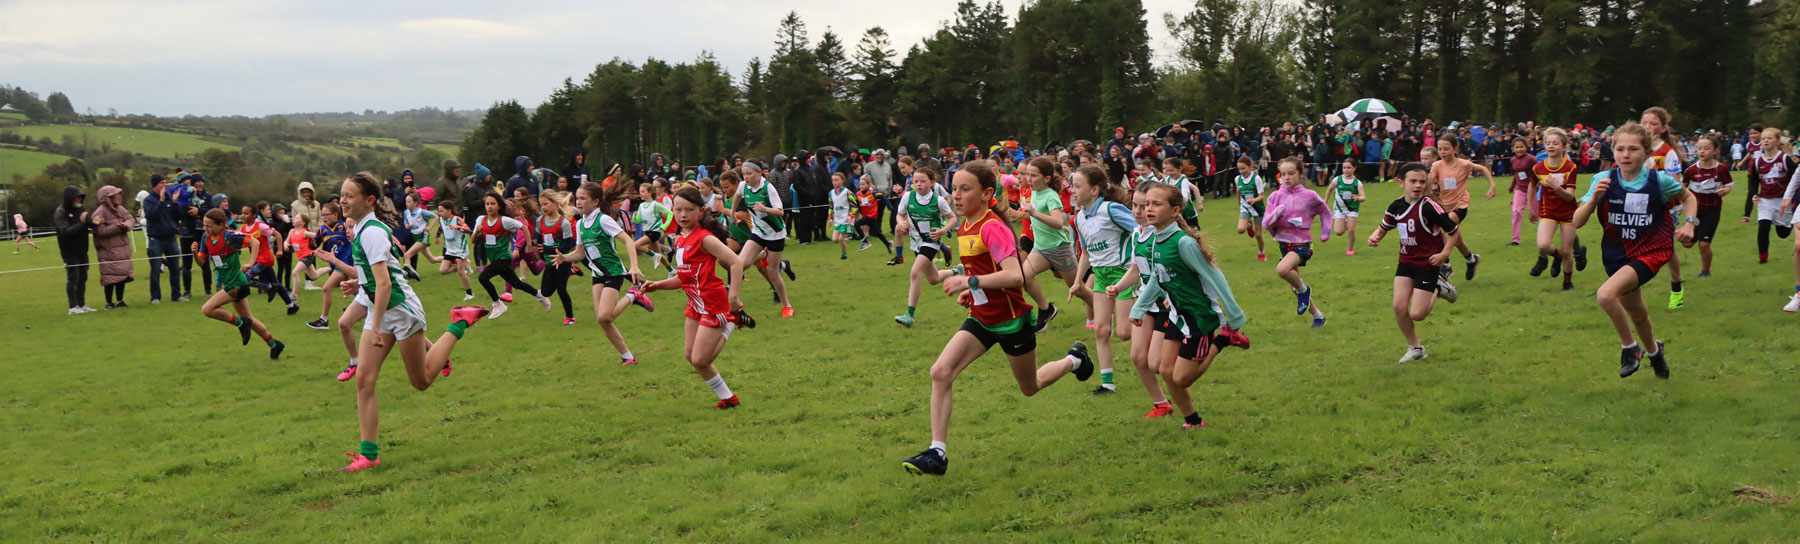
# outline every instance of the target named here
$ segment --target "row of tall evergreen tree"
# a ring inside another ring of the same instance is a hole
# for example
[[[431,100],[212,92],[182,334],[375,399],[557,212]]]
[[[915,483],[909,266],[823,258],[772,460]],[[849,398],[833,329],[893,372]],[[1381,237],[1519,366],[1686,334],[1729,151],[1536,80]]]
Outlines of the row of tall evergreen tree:
[[[1677,129],[1742,127],[1754,121],[1794,125],[1800,114],[1781,107],[1800,99],[1800,74],[1778,68],[1800,62],[1800,44],[1792,35],[1800,16],[1800,0],[1398,0],[1383,3],[1348,0],[1198,0],[1186,13],[1148,14],[1139,0],[1031,0],[1010,14],[998,3],[963,0],[934,33],[900,53],[881,25],[864,29],[853,45],[833,30],[815,33],[797,13],[789,13],[775,29],[771,51],[734,74],[705,51],[688,63],[611,59],[580,81],[568,80],[534,111],[512,101],[494,105],[458,154],[463,163],[481,161],[510,174],[513,155],[533,155],[541,165],[560,165],[569,148],[585,147],[591,165],[643,163],[652,151],[695,163],[738,152],[765,156],[823,145],[889,147],[927,142],[937,146],[1019,139],[1030,145],[1105,137],[1115,125],[1135,131],[1185,119],[1222,119],[1247,126],[1310,120],[1362,97],[1381,97],[1416,117],[1447,121],[1615,124],[1654,104],[1674,111]],[[1177,47],[1152,63],[1148,19],[1162,16]]]

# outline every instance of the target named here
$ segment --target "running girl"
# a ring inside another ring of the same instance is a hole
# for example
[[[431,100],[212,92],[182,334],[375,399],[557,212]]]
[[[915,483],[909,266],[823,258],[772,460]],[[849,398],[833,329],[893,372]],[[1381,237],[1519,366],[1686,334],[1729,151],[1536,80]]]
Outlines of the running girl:
[[[239,262],[241,252],[247,250],[253,263],[263,248],[243,232],[230,231],[226,227],[228,216],[223,209],[213,208],[204,216],[203,227],[206,235],[189,249],[201,260],[208,263],[213,269],[218,290],[208,298],[201,309],[203,315],[232,325],[238,329],[242,344],[247,345],[253,332],[262,338],[270,349],[269,358],[277,359],[285,347],[282,342],[274,338],[266,326],[252,315],[246,299],[252,286],[246,273],[252,265]],[[235,313],[222,308],[227,304],[231,305]]]
[[[14,254],[20,253],[20,244],[27,244],[36,249],[41,250],[41,247],[31,239],[29,228],[24,219],[22,214],[13,214],[14,231],[15,241],[15,249]]]
[[[1486,197],[1491,200],[1494,196],[1496,187],[1489,168],[1458,155],[1458,139],[1451,137],[1437,139],[1437,152],[1441,157],[1429,170],[1434,190],[1427,194],[1451,211],[1453,217],[1459,224],[1467,219],[1471,198],[1467,185],[1473,175],[1478,174],[1489,183]],[[1472,280],[1476,274],[1476,269],[1480,262],[1480,256],[1470,250],[1464,237],[1458,236],[1456,247],[1466,260],[1465,280]],[[1439,271],[1447,277],[1454,271],[1447,264]]]
[[[1247,156],[1239,156],[1236,167],[1239,174],[1235,179],[1240,201],[1240,215],[1236,232],[1255,239],[1258,247],[1258,262],[1266,262],[1265,244],[1260,225],[1266,209],[1265,204],[1267,188],[1263,179],[1256,173],[1254,162]]]
[[[297,275],[302,279],[306,290],[318,290],[311,282],[320,274],[313,268],[316,260],[313,256],[312,242],[314,234],[311,230],[308,215],[303,214],[294,216],[294,224],[287,237],[285,244],[285,249],[295,256],[295,264],[292,270],[292,275]]]
[[[1682,181],[1695,196],[1698,206],[1693,215],[1700,221],[1695,229],[1695,237],[1702,260],[1702,269],[1697,277],[1704,278],[1712,276],[1710,271],[1713,259],[1712,240],[1719,222],[1723,203],[1723,197],[1730,193],[1735,184],[1729,167],[1719,159],[1723,143],[1719,136],[1710,134],[1701,137],[1697,145],[1698,160],[1684,170]]]
[[[245,205],[241,208],[240,223],[240,231],[249,242],[257,246],[253,253],[252,263],[246,273],[250,285],[273,296],[279,295],[286,304],[288,315],[293,315],[299,311],[297,298],[277,279],[275,272],[278,241],[281,237],[275,230],[262,220],[255,207]]]
[[[912,179],[913,190],[902,194],[896,226],[897,233],[908,237],[915,258],[909,276],[909,286],[906,312],[894,318],[896,322],[911,328],[923,281],[937,286],[949,273],[939,271],[933,263],[936,256],[946,250],[939,240],[946,233],[954,229],[957,221],[948,199],[940,196],[935,192],[936,172],[927,167],[915,170]]]
[[[1520,233],[1524,223],[1531,211],[1530,206],[1533,194],[1536,193],[1532,177],[1532,171],[1538,160],[1529,153],[1529,147],[1525,137],[1515,137],[1511,144],[1513,155],[1510,160],[1510,170],[1513,174],[1513,180],[1510,191],[1513,195],[1510,218],[1512,223],[1512,238],[1508,245],[1520,245]]]
[[[854,226],[860,233],[861,245],[858,251],[865,251],[871,247],[869,237],[873,236],[881,241],[886,249],[891,251],[893,244],[882,234],[878,220],[880,202],[870,179],[864,179],[856,195],[856,204],[860,215],[856,220]],[[843,182],[844,174],[840,173],[833,173],[834,186]]]
[[[1347,159],[1342,162],[1341,174],[1332,180],[1332,191],[1334,195],[1332,205],[1332,235],[1344,237],[1347,241],[1347,247],[1345,255],[1355,256],[1354,246],[1356,223],[1359,217],[1360,204],[1367,199],[1362,182],[1356,175],[1357,164],[1354,159]]]
[[[1643,165],[1647,168],[1679,181],[1683,170],[1683,160],[1677,138],[1670,130],[1671,115],[1661,107],[1646,108],[1638,122],[1651,133],[1651,139],[1646,145],[1650,152]],[[1679,253],[1671,246],[1670,260],[1667,264],[1671,286],[1668,309],[1673,310],[1684,306],[1684,298]],[[1669,210],[1676,222],[1681,222],[1683,212],[1694,209],[1675,206]]]
[[[1577,207],[1576,182],[1577,172],[1575,164],[1567,156],[1568,134],[1561,129],[1553,127],[1545,131],[1543,140],[1547,155],[1545,160],[1534,164],[1530,173],[1539,190],[1537,214],[1539,218],[1537,241],[1540,254],[1530,273],[1534,277],[1539,276],[1548,265],[1553,277],[1562,274],[1564,291],[1573,290],[1572,279],[1574,271],[1585,270],[1587,262],[1587,248],[1579,242],[1578,232],[1573,223],[1573,215]]]
[[[735,194],[739,200],[738,204],[751,212],[751,236],[739,254],[739,260],[745,263],[761,262],[758,268],[774,289],[782,307],[780,315],[784,318],[792,318],[794,312],[779,268],[784,268],[781,254],[785,248],[786,230],[782,197],[772,184],[765,182],[760,168],[755,162],[745,162],[740,170],[744,179],[737,187]]]
[[[1146,306],[1140,319],[1131,317],[1132,311],[1128,310],[1121,315],[1130,320],[1130,357],[1136,371],[1152,402],[1152,410],[1142,417],[1146,419],[1156,419],[1172,414],[1173,409],[1164,395],[1159,379],[1164,336],[1157,326],[1166,315],[1165,307],[1158,301]],[[1121,302],[1133,299],[1151,279],[1149,275],[1156,227],[1145,219],[1144,212],[1147,191],[1155,184],[1147,180],[1132,191],[1132,204],[1133,218],[1138,226],[1130,234],[1128,250],[1131,261],[1123,277],[1111,286],[1103,288],[1109,297]]]
[[[660,243],[673,221],[673,213],[671,209],[653,197],[653,189],[656,185],[649,183],[639,184],[640,203],[632,220],[638,225],[640,233],[638,240],[634,245],[634,253],[647,253],[651,255],[653,269],[659,267],[667,250]]]
[[[1288,283],[1297,297],[1297,314],[1304,315],[1311,311],[1313,318],[1312,326],[1316,328],[1325,325],[1326,318],[1313,302],[1313,290],[1304,282],[1300,270],[1313,256],[1311,228],[1315,217],[1322,223],[1329,213],[1327,206],[1317,193],[1303,187],[1299,160],[1292,158],[1283,160],[1279,167],[1280,187],[1269,196],[1268,214],[1263,220],[1263,225],[1275,240],[1282,255],[1276,270],[1278,276]],[[1330,229],[1321,229],[1318,238],[1319,244],[1328,241],[1331,235]]]
[[[1752,156],[1751,173],[1757,177],[1759,182],[1755,196],[1756,216],[1758,223],[1757,243],[1760,263],[1767,264],[1770,241],[1769,235],[1772,226],[1779,237],[1786,239],[1792,231],[1792,224],[1781,203],[1790,175],[1796,172],[1796,161],[1783,151],[1783,145],[1780,140],[1781,131],[1773,126],[1762,131],[1760,153]]]
[[[1399,170],[1404,195],[1391,203],[1377,229],[1367,240],[1369,247],[1377,247],[1389,231],[1398,230],[1400,238],[1400,253],[1393,285],[1393,309],[1396,321],[1408,345],[1408,349],[1398,362],[1403,363],[1427,358],[1426,350],[1417,337],[1416,324],[1429,316],[1439,296],[1454,304],[1457,292],[1449,280],[1440,276],[1439,267],[1448,260],[1455,245],[1459,226],[1437,202],[1424,195],[1430,182],[1428,170],[1421,163],[1408,163]]]
[[[616,200],[622,197],[626,184],[614,184],[621,190],[609,190],[596,183],[583,183],[576,193],[576,207],[582,216],[576,224],[579,235],[578,251],[554,253],[551,258],[554,263],[564,266],[578,262],[584,263],[592,273],[592,296],[596,319],[609,341],[620,354],[622,366],[636,365],[637,361],[614,322],[630,304],[636,304],[648,311],[654,311],[654,305],[649,296],[634,286],[644,278],[639,268],[636,251],[626,251],[629,267],[624,267],[614,241],[628,248],[632,246],[632,239],[606,211],[612,209]],[[635,285],[622,293],[621,288],[629,282]]]
[[[847,239],[854,229],[851,219],[853,194],[844,185],[844,178],[840,175],[833,174],[832,179],[832,189],[829,194],[832,217],[832,238],[840,247],[840,260],[847,259]]]
[[[433,263],[439,263],[443,260],[430,252],[431,238],[431,222],[441,219],[439,215],[428,210],[418,191],[409,191],[406,195],[406,209],[402,215],[402,222],[412,236],[412,244],[405,249],[402,261],[406,277],[417,281],[420,277],[412,266],[406,263],[413,262],[421,252],[426,256],[427,260]]]
[[[574,325],[575,321],[566,282],[572,273],[573,262],[556,262],[552,256],[559,254],[573,253],[577,242],[575,227],[568,217],[572,210],[568,202],[568,193],[557,191],[545,191],[540,194],[540,214],[534,229],[542,237],[538,251],[547,265],[541,277],[539,291],[545,298],[553,294],[558,296],[565,313],[564,325]]]
[[[992,161],[974,160],[964,163],[952,178],[954,207],[963,219],[957,229],[958,254],[967,275],[945,278],[943,291],[971,309],[969,317],[950,339],[931,368],[930,422],[931,442],[928,449],[903,461],[902,467],[914,474],[944,475],[947,469],[946,444],[952,407],[952,388],[957,377],[972,363],[998,343],[1007,356],[1011,371],[1022,393],[1030,397],[1072,372],[1083,382],[1092,375],[1094,367],[1083,344],[1076,342],[1065,357],[1036,366],[1036,338],[1030,329],[1030,308],[1025,302],[1022,287],[1026,280],[1024,259],[1017,254],[1015,235],[991,204],[1000,181]]]
[[[1057,309],[1045,299],[1035,277],[1046,270],[1064,282],[1065,288],[1085,305],[1087,315],[1093,316],[1092,293],[1074,272],[1076,267],[1076,252],[1068,234],[1069,218],[1065,213],[1060,197],[1061,181],[1055,178],[1055,163],[1049,157],[1040,155],[1029,160],[1018,172],[1023,182],[1028,183],[1031,192],[1027,198],[1026,207],[1016,213],[1020,218],[1029,221],[1033,243],[1026,261],[1026,274],[1031,280],[1025,285],[1034,300],[1042,300],[1045,304],[1034,323],[1034,332],[1041,333],[1058,314]]]
[[[357,290],[357,301],[369,309],[357,350],[372,366],[357,373],[357,407],[361,442],[357,452],[347,452],[353,462],[338,470],[349,473],[365,470],[380,464],[377,436],[378,413],[376,383],[383,360],[397,346],[412,386],[421,391],[428,389],[440,375],[448,375],[451,352],[466,330],[489,312],[484,307],[457,306],[450,311],[451,326],[434,342],[428,342],[422,334],[427,325],[423,306],[397,266],[402,254],[392,243],[391,228],[378,217],[379,207],[379,184],[371,174],[361,172],[345,180],[340,193],[347,215],[359,217],[354,228],[353,259],[361,280],[360,285],[345,287]]]
[[[1197,225],[1197,213],[1204,211],[1204,198],[1199,187],[1191,182],[1183,171],[1190,166],[1186,161],[1177,157],[1165,158],[1162,164],[1163,177],[1159,181],[1177,188],[1184,202],[1181,212],[1181,217],[1189,225]]]
[[[1152,242],[1150,280],[1132,309],[1135,318],[1141,319],[1144,309],[1160,301],[1168,308],[1167,315],[1158,325],[1164,336],[1160,370],[1174,406],[1184,415],[1183,430],[1204,429],[1204,421],[1198,414],[1188,390],[1209,367],[1220,347],[1235,344],[1248,348],[1248,341],[1234,332],[1245,324],[1246,317],[1234,298],[1225,277],[1218,269],[1214,258],[1196,231],[1190,232],[1175,217],[1182,205],[1181,196],[1173,186],[1152,185],[1146,194],[1145,217],[1156,229]]]
[[[1074,202],[1079,208],[1075,221],[1084,251],[1078,259],[1073,275],[1080,279],[1092,271],[1093,311],[1095,315],[1094,339],[1101,383],[1092,394],[1103,395],[1115,392],[1112,338],[1129,341],[1132,337],[1128,316],[1137,291],[1128,284],[1122,289],[1113,289],[1127,275],[1130,238],[1139,225],[1124,202],[1127,192],[1123,187],[1112,182],[1103,167],[1090,164],[1077,167],[1071,176]],[[1155,373],[1140,372],[1140,378],[1146,380],[1152,396],[1160,400],[1161,391],[1155,384]],[[1073,297],[1090,288],[1084,285],[1069,287],[1069,296]]]
[[[546,313],[551,309],[551,300],[521,280],[514,269],[514,260],[520,256],[514,245],[514,234],[528,227],[525,223],[501,213],[508,207],[498,194],[490,193],[484,196],[484,215],[478,217],[474,231],[487,255],[488,263],[478,278],[493,303],[491,318],[498,318],[508,309],[492,283],[492,277],[499,276],[510,286],[521,291],[531,293],[539,302]]]
[[[443,257],[438,259],[440,275],[447,275],[453,272],[459,276],[465,291],[464,302],[474,299],[467,270],[464,265],[469,259],[469,244],[470,228],[454,210],[454,201],[445,199],[437,202],[440,237],[444,244]]]
[[[720,400],[714,408],[729,409],[740,406],[740,400],[731,390],[714,364],[743,315],[738,295],[745,264],[721,241],[726,232],[704,205],[704,198],[696,189],[686,188],[676,192],[675,219],[683,234],[676,241],[676,277],[644,284],[642,293],[681,288],[688,296],[684,330],[684,356]],[[728,268],[729,284],[723,283],[716,277],[715,264]]]
[[[1613,142],[1615,169],[1596,175],[1574,216],[1575,227],[1579,228],[1592,216],[1599,215],[1603,230],[1603,258],[1609,277],[1596,293],[1597,303],[1610,317],[1622,344],[1620,378],[1628,377],[1638,370],[1641,362],[1647,355],[1657,376],[1666,379],[1669,373],[1661,341],[1656,340],[1641,290],[1673,254],[1671,238],[1686,244],[1692,243],[1695,218],[1689,218],[1677,229],[1668,210],[1677,205],[1697,208],[1696,198],[1676,180],[1646,167],[1647,144],[1654,141],[1649,131],[1639,124],[1629,122],[1615,131]],[[1643,343],[1639,344],[1632,336],[1634,326]]]

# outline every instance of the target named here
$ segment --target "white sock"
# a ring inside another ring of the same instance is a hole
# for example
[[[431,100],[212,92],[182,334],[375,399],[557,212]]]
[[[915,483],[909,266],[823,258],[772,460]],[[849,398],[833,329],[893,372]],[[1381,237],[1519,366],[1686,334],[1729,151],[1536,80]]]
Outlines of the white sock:
[[[634,293],[629,293],[625,293],[625,299],[628,304],[635,303],[636,297]]]
[[[1634,348],[1639,347],[1639,345],[1636,341],[1632,343],[1627,345],[1622,346],[1622,350],[1628,350]]]
[[[1659,349],[1656,353],[1652,353],[1646,350],[1645,356],[1653,357],[1661,354]]]
[[[937,441],[932,441],[930,444],[930,449],[936,449],[942,455],[947,455],[947,446],[945,442]]]
[[[623,359],[636,359],[630,351],[626,351],[619,356]]]
[[[722,375],[715,375],[714,378],[707,380],[706,384],[711,388],[717,397],[721,400],[729,399],[733,394],[723,379]]]
[[[358,361],[356,357],[350,357],[349,364],[349,366],[353,367],[358,366]]]
[[[1315,305],[1314,305],[1311,310],[1314,317],[1319,318],[1323,318],[1324,316],[1323,312]]]
[[[1077,370],[1081,367],[1081,362],[1079,358],[1072,356],[1066,356],[1064,359],[1068,361],[1070,365],[1070,371],[1073,372]]]

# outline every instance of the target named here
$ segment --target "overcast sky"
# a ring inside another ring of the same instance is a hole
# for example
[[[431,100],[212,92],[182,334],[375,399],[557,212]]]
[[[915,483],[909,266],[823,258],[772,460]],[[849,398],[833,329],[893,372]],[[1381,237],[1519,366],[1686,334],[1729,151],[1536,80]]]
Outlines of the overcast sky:
[[[316,111],[397,110],[428,106],[463,109],[483,108],[509,98],[534,108],[565,78],[582,79],[597,64],[618,57],[640,63],[649,56],[673,62],[691,61],[700,50],[710,50],[738,77],[751,57],[768,58],[778,20],[797,4],[814,42],[830,27],[852,48],[867,27],[884,26],[900,55],[953,15],[956,0],[932,0],[803,4],[762,0],[561,1],[480,2],[461,0],[342,1],[169,0],[0,0],[0,81],[45,95],[58,90],[69,95],[77,110],[165,115],[252,115]],[[1145,0],[1154,60],[1166,60],[1171,42],[1161,14],[1192,9],[1191,0]],[[1021,0],[1003,0],[1009,16],[1015,16]]]

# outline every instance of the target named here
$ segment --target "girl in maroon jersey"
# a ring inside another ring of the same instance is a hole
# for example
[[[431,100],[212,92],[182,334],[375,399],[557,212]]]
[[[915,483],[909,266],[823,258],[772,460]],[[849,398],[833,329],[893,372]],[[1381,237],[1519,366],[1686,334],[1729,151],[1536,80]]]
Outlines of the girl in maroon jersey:
[[[1642,359],[1648,356],[1657,377],[1667,379],[1669,372],[1660,341],[1656,340],[1641,290],[1669,260],[1674,252],[1671,238],[1691,246],[1697,219],[1690,217],[1677,229],[1669,210],[1678,204],[1689,210],[1698,208],[1695,197],[1675,179],[1646,167],[1649,145],[1654,141],[1649,131],[1637,123],[1629,122],[1615,131],[1613,146],[1616,168],[1595,176],[1573,219],[1578,229],[1594,215],[1599,214],[1603,230],[1602,248],[1604,264],[1609,276],[1597,291],[1597,303],[1611,318],[1622,344],[1620,378],[1627,377],[1636,372]],[[1641,345],[1631,337],[1634,326],[1642,341]]]
[[[1796,170],[1796,161],[1783,151],[1780,139],[1781,131],[1771,126],[1762,132],[1760,153],[1750,159],[1751,166],[1749,174],[1758,181],[1754,198],[1758,228],[1757,239],[1760,263],[1767,264],[1770,235],[1771,227],[1780,238],[1787,239],[1793,229],[1780,203],[1790,175]]]
[[[1720,136],[1709,134],[1701,138],[1697,145],[1698,161],[1688,166],[1684,171],[1683,182],[1695,196],[1699,206],[1693,215],[1700,220],[1694,232],[1702,259],[1702,270],[1697,277],[1704,278],[1709,277],[1713,258],[1712,240],[1720,219],[1723,198],[1733,190],[1734,182],[1729,167],[1718,159],[1723,147]]]
[[[952,201],[961,219],[956,238],[965,275],[952,276],[943,280],[943,291],[970,309],[970,316],[948,342],[929,371],[932,381],[930,404],[931,443],[927,450],[903,461],[903,468],[914,474],[943,475],[947,468],[946,447],[954,381],[967,367],[998,343],[1006,354],[1009,366],[1021,392],[1030,397],[1072,372],[1083,382],[1093,374],[1094,365],[1089,361],[1085,345],[1076,341],[1066,356],[1038,366],[1029,305],[1022,290],[1026,280],[1024,261],[1016,245],[1017,238],[996,210],[998,203],[993,199],[999,178],[995,165],[984,159],[966,162],[952,177]]]
[[[687,293],[688,303],[685,313],[684,338],[684,356],[719,399],[714,408],[731,409],[741,404],[714,365],[731,333],[745,317],[738,294],[744,271],[743,264],[724,242],[726,231],[705,205],[705,199],[697,189],[688,186],[677,191],[672,199],[675,222],[682,233],[675,242],[676,276],[643,285],[643,292],[680,289]],[[715,273],[715,263],[729,270],[729,284],[721,282]],[[745,327],[754,326],[748,321],[742,323]]]
[[[1393,286],[1393,308],[1396,320],[1409,348],[1398,362],[1403,363],[1427,358],[1427,354],[1416,333],[1415,324],[1429,316],[1439,295],[1454,304],[1456,297],[1455,287],[1439,273],[1439,267],[1448,260],[1459,236],[1458,223],[1435,201],[1424,196],[1429,182],[1429,170],[1421,163],[1409,163],[1401,167],[1399,175],[1404,193],[1402,197],[1391,203],[1376,230],[1368,239],[1369,247],[1377,247],[1388,231],[1400,231],[1400,255]]]

